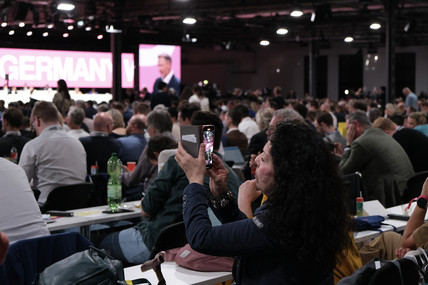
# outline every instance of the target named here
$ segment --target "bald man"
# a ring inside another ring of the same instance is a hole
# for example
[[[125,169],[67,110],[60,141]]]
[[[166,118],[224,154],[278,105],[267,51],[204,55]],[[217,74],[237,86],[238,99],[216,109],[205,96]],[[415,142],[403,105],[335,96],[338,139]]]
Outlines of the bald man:
[[[98,165],[99,172],[107,173],[107,163],[108,159],[112,156],[112,153],[118,153],[120,146],[119,142],[115,139],[108,135],[111,134],[113,127],[113,119],[109,113],[105,112],[99,112],[94,118],[94,131],[92,131],[88,137],[79,138],[79,139],[83,145],[86,152],[87,169],[87,173],[90,174],[90,170],[92,165]]]
[[[147,142],[145,138],[145,126],[146,116],[141,114],[136,115],[132,116],[128,123],[126,130],[127,136],[118,138],[117,141],[120,143],[119,156],[123,163],[130,161],[137,161],[145,147]]]

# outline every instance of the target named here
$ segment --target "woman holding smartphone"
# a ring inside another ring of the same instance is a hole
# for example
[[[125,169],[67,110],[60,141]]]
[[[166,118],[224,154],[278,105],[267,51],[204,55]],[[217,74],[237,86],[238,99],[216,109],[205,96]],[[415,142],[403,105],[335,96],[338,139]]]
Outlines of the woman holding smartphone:
[[[201,144],[199,156],[195,159],[186,152],[180,144],[176,156],[177,162],[185,172],[190,183],[183,192],[183,212],[187,235],[190,246],[201,253],[224,256],[235,256],[234,277],[237,284],[334,284],[333,273],[337,256],[345,249],[350,241],[348,234],[350,222],[346,209],[343,186],[332,154],[326,147],[320,135],[306,125],[287,123],[279,123],[275,133],[264,147],[264,152],[256,158],[257,167],[254,181],[248,181],[241,186],[240,191],[247,191],[250,187],[254,191],[259,190],[268,196],[268,200],[254,213],[254,218],[248,219],[238,208],[234,198],[226,186],[228,172],[219,158],[214,155],[212,168],[205,171],[204,148]],[[213,228],[206,211],[209,205],[223,224]],[[210,190],[206,189],[203,185],[204,172],[210,177]]]

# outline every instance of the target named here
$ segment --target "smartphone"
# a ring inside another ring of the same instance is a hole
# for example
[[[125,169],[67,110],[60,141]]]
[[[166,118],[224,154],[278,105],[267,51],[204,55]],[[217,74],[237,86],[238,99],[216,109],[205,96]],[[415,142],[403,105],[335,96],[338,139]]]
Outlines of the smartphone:
[[[206,167],[207,169],[212,167],[213,159],[213,152],[214,142],[215,130],[213,125],[203,125],[202,128],[202,138],[205,148],[205,161]]]

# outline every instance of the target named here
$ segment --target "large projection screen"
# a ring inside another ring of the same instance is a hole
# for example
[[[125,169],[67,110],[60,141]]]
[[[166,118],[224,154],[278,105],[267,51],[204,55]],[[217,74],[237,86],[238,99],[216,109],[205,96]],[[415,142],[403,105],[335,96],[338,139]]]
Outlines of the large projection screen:
[[[108,52],[59,51],[55,50],[10,49],[4,48],[0,48],[0,82],[1,86],[5,86],[7,75],[9,80],[9,87],[21,87],[25,85],[31,87],[43,87],[47,85],[51,87],[56,87],[58,79],[64,79],[67,83],[68,87],[91,88],[112,88],[112,54]],[[122,88],[133,88],[134,84],[134,55],[130,53],[122,53]]]
[[[181,46],[161,45],[154,45],[140,44],[139,47],[139,73],[140,91],[143,87],[147,87],[148,91],[151,93],[153,90],[154,83],[160,76],[158,68],[158,56],[161,54],[166,54],[170,55],[171,59],[171,68],[176,78],[181,79]]]

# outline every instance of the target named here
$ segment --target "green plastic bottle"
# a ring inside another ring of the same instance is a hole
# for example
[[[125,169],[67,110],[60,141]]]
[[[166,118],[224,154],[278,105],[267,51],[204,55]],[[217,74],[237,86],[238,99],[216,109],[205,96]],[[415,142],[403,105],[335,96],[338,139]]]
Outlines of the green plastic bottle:
[[[119,176],[121,172],[121,162],[116,153],[112,153],[111,157],[107,163],[107,171],[109,175],[109,179],[107,187],[107,199],[108,205],[111,211],[117,211],[121,205],[122,195],[122,190],[121,183],[119,179]]]

